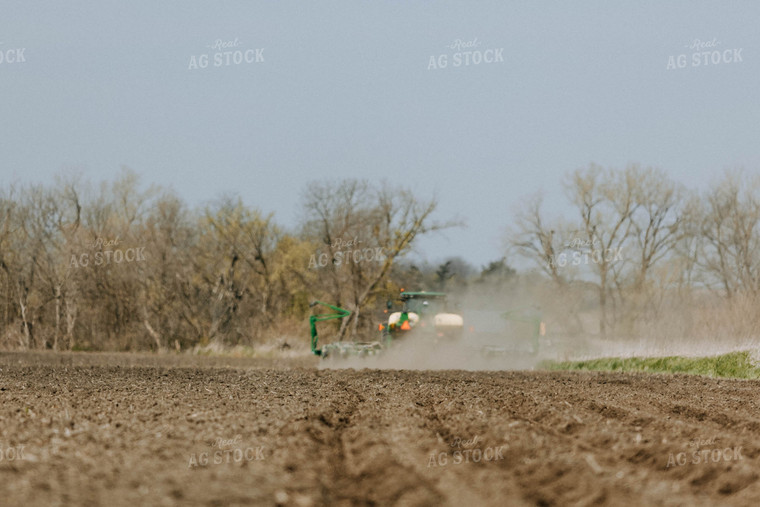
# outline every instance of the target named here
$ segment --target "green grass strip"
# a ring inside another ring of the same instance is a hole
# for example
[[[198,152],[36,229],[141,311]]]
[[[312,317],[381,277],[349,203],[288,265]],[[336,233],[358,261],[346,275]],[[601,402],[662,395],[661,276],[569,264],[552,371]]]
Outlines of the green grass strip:
[[[760,379],[760,369],[754,363],[748,350],[709,357],[687,357],[675,356],[656,358],[606,358],[582,361],[567,361],[563,362],[543,361],[538,368],[548,370],[618,371],[625,372],[671,373],[682,373],[716,377],[742,379]]]

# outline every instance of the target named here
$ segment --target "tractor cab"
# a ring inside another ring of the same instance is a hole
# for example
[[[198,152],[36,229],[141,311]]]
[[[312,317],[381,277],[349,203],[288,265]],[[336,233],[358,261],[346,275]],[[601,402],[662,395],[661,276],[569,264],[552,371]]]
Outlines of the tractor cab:
[[[421,316],[443,312],[446,308],[446,294],[442,293],[431,293],[422,292],[418,293],[402,293],[401,298],[403,304],[402,311],[416,313]]]
[[[381,323],[380,328],[387,338],[393,339],[402,337],[412,332],[437,337],[461,337],[463,328],[463,320],[461,315],[448,312],[446,294],[439,292],[402,292],[399,297],[402,303],[401,310],[390,313],[385,327]]]

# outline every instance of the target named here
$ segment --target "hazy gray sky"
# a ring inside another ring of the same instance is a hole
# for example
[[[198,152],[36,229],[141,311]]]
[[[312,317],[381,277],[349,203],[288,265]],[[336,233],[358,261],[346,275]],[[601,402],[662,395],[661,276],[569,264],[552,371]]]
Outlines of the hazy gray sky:
[[[436,192],[440,202],[438,218],[463,217],[469,225],[420,243],[420,255],[433,261],[457,254],[478,265],[501,256],[500,240],[522,196],[543,189],[555,212],[563,212],[561,179],[569,171],[591,163],[620,167],[632,162],[660,167],[688,186],[702,186],[727,168],[760,169],[760,1],[707,2],[385,1],[162,1],[100,2],[3,2],[0,32],[0,183],[51,180],[56,173],[76,168],[91,180],[113,179],[123,164],[140,173],[143,182],[170,186],[190,204],[199,204],[229,192],[238,192],[246,203],[274,213],[281,224],[293,225],[300,211],[299,196],[307,181],[354,177],[403,183],[425,198]]]

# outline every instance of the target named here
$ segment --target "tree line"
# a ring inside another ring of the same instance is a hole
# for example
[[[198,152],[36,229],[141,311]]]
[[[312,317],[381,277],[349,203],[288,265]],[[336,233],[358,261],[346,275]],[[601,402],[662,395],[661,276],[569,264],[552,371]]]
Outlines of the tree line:
[[[529,301],[541,307],[552,333],[571,336],[585,334],[626,337],[727,332],[749,336],[760,331],[758,300],[760,293],[760,177],[728,171],[705,190],[687,189],[660,170],[632,165],[620,170],[593,165],[568,173],[563,183],[571,214],[550,218],[540,194],[529,196],[516,211],[512,225],[507,228],[504,257],[477,269],[461,258],[449,258],[437,266],[410,262],[408,254],[419,236],[464,224],[436,218],[437,200],[424,200],[402,186],[351,179],[309,183],[300,191],[300,219],[295,227],[283,228],[271,214],[245,205],[239,197],[225,196],[192,209],[171,191],[155,186],[143,188],[136,173],[126,169],[113,181],[94,184],[77,177],[60,176],[50,184],[8,185],[0,191],[0,348],[75,350],[184,350],[211,344],[251,346],[273,340],[306,342],[310,301],[321,300],[350,310],[350,318],[327,323],[336,339],[346,340],[373,334],[386,302],[403,287],[407,290],[444,290],[483,297],[470,300],[470,306],[504,310]],[[516,255],[528,265],[517,272]]]
[[[728,171],[714,179],[706,189],[690,189],[670,178],[663,170],[632,164],[623,169],[605,168],[592,164],[568,174],[562,183],[573,213],[549,219],[540,194],[532,196],[516,214],[516,219],[508,237],[508,244],[513,251],[532,262],[535,269],[551,282],[556,311],[563,311],[562,321],[569,333],[587,331],[589,326],[577,318],[592,309],[598,323],[596,331],[602,336],[640,337],[656,334],[672,338],[727,334],[746,337],[757,336],[760,331],[760,284],[760,176],[738,171]]]
[[[311,300],[322,300],[350,309],[353,314],[336,330],[339,339],[347,339],[374,326],[372,309],[394,289],[400,263],[418,236],[456,224],[434,220],[436,200],[423,201],[404,188],[355,180],[308,184],[302,191],[301,223],[293,230],[284,230],[271,215],[245,205],[239,197],[224,196],[205,206],[191,209],[171,191],[153,186],[142,190],[137,174],[125,168],[115,181],[94,185],[75,177],[58,177],[53,184],[12,185],[0,190],[0,346],[4,348],[75,350],[179,350],[215,343],[226,345],[253,345],[277,336],[305,340],[309,333],[305,324]]]

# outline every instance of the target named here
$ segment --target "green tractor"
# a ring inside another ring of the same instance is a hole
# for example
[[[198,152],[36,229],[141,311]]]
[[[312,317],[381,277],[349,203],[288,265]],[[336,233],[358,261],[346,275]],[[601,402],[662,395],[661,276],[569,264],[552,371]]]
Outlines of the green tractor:
[[[400,339],[410,335],[416,336],[436,342],[443,340],[453,341],[462,338],[464,327],[463,315],[449,311],[446,294],[441,292],[422,292],[402,292],[399,298],[402,303],[401,309],[390,314],[385,325],[381,324],[379,328],[384,333],[385,341]],[[389,312],[392,307],[390,300],[387,305]]]
[[[340,319],[350,316],[351,312],[342,308],[319,301],[311,302],[310,307],[319,305],[329,308],[333,312],[310,315],[309,319],[311,338],[311,349],[314,354],[323,358],[357,356],[373,356],[390,346],[394,340],[401,339],[410,336],[434,342],[457,340],[463,336],[463,319],[461,315],[447,311],[446,294],[438,292],[421,292],[402,292],[399,298],[402,304],[400,310],[392,311],[393,303],[388,301],[386,310],[387,320],[378,325],[381,335],[377,341],[366,341],[334,342],[319,346],[317,323],[334,319]]]

